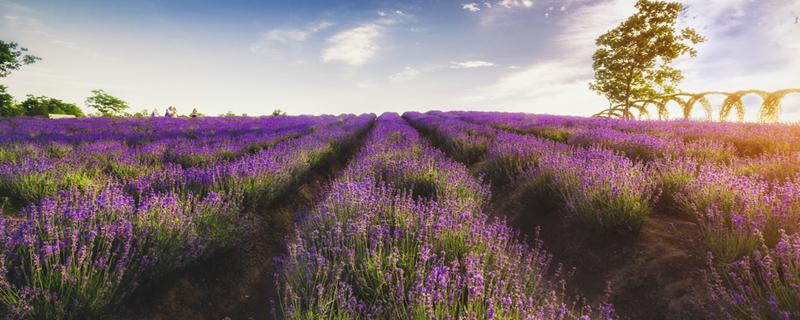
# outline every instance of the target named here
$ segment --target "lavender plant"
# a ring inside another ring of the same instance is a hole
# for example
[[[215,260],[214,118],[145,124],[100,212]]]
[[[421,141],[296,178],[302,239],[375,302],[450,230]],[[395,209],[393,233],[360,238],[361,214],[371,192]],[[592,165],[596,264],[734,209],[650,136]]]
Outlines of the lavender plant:
[[[265,148],[253,154],[241,152],[237,159],[214,159],[207,163],[184,168],[180,165],[142,162],[140,155],[155,151],[153,159],[159,159],[168,148],[143,148],[154,142],[125,126],[139,127],[136,121],[118,123],[122,128],[108,128],[127,143],[102,139],[90,132],[73,133],[64,139],[70,146],[68,152],[36,150],[56,150],[45,141],[31,148],[10,147],[10,150],[24,150],[32,159],[18,159],[0,164],[8,181],[24,181],[40,172],[55,177],[69,177],[71,167],[78,172],[90,172],[93,183],[80,187],[56,185],[42,191],[22,211],[19,217],[0,217],[0,301],[11,316],[18,318],[55,319],[96,317],[107,311],[110,306],[121,302],[142,283],[155,279],[166,273],[208,256],[221,249],[235,245],[248,235],[257,218],[248,208],[253,202],[267,203],[341,148],[370,126],[375,115],[305,118],[289,123],[300,128],[314,128],[294,141],[285,141],[270,147],[263,143],[274,140],[275,134],[257,120],[252,130],[236,129],[243,134],[262,132],[263,138],[244,139],[236,150],[247,150],[255,140]],[[286,138],[298,135],[296,129],[279,129]],[[210,145],[232,140],[211,137],[204,141]],[[187,133],[165,129],[166,141],[171,136]],[[182,128],[190,132],[204,133],[202,126],[196,128]],[[157,183],[173,181],[171,187],[161,188]],[[178,188],[174,181],[186,183],[187,188]],[[239,124],[247,128],[249,119]],[[197,152],[211,149],[197,148]],[[9,145],[20,145],[10,140]]]
[[[367,140],[367,145],[339,178],[328,187],[324,197],[297,227],[297,234],[289,240],[289,254],[279,261],[278,285],[281,289],[279,307],[288,319],[345,318],[363,319],[368,318],[454,318],[507,319],[532,318],[567,319],[592,316],[614,318],[613,308],[606,304],[594,310],[568,302],[560,276],[549,274],[550,256],[538,245],[532,248],[517,240],[518,236],[500,220],[489,219],[481,210],[481,203],[487,194],[481,183],[470,176],[464,166],[453,162],[427,147],[409,126],[396,115],[384,114]],[[439,171],[456,172],[445,179],[430,179],[437,196],[432,198],[412,197],[413,189],[398,181],[398,176],[415,175],[418,167],[431,167]],[[387,163],[404,163],[389,180],[384,178]],[[447,191],[461,188],[461,192]]]

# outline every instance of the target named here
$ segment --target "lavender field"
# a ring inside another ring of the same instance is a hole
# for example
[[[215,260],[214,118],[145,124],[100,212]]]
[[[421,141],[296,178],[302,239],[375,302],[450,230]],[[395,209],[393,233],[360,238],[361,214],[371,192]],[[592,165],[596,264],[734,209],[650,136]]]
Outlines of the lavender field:
[[[398,319],[800,319],[800,129],[796,125],[685,121],[642,121],[510,113],[433,112],[373,115],[175,118],[104,118],[52,120],[27,117],[0,120],[0,310],[6,319],[173,319],[177,318]]]

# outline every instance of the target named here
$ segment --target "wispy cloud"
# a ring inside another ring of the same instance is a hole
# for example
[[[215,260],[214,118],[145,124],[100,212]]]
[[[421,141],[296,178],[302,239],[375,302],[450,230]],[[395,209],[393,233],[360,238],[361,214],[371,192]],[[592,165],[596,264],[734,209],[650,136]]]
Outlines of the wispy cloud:
[[[462,5],[462,9],[470,11],[479,15],[481,24],[485,26],[494,25],[498,23],[506,24],[518,21],[525,15],[540,5],[532,0],[502,0],[492,2],[486,1],[480,3],[469,3]],[[529,15],[524,18],[530,19]]]
[[[462,5],[462,9],[465,10],[472,12],[477,12],[481,10],[481,8],[479,4],[475,3],[467,3]]]
[[[503,0],[499,2],[498,1],[498,5],[507,8],[519,8],[517,7],[529,8],[533,7],[533,1],[531,0]]]
[[[11,12],[19,12],[26,13],[30,14],[35,12],[35,10],[30,7],[11,1],[0,1],[0,8],[1,8],[5,9],[2,11]]]
[[[416,79],[420,75],[420,71],[407,65],[404,69],[397,73],[389,76],[388,79],[393,82],[403,82],[410,81]]]
[[[368,23],[343,31],[334,35],[326,41],[328,45],[322,52],[322,62],[340,62],[355,66],[363,65],[373,59],[380,49],[378,42],[379,38],[383,35],[385,28],[381,25],[374,23]]]
[[[474,60],[473,61],[455,62],[451,62],[449,67],[452,69],[468,69],[473,68],[490,67],[495,65],[494,63],[486,61]]]
[[[698,46],[698,58],[679,60],[679,67],[685,70],[686,76],[683,87],[688,91],[725,90],[747,89],[754,86],[769,90],[797,86],[800,69],[800,43],[797,39],[797,31],[800,31],[800,24],[793,23],[800,12],[800,2],[796,1],[767,0],[761,1],[728,0],[711,0],[690,3],[681,21],[681,25],[694,27],[707,38],[706,42]],[[715,81],[708,81],[709,74],[714,76]]]
[[[307,40],[316,33],[331,27],[334,23],[327,21],[319,21],[308,25],[302,28],[279,28],[266,31],[260,36],[259,40],[252,44],[250,48],[251,52],[276,58],[283,57],[283,52],[287,46],[291,46],[303,42]]]
[[[370,22],[363,23],[355,27],[340,32],[332,36],[326,40],[327,46],[322,50],[321,59],[324,62],[338,62],[353,66],[360,66],[365,64],[374,59],[382,49],[380,42],[390,28],[403,22],[413,18],[413,16],[401,10],[395,10],[393,11],[378,11],[378,18]]]
[[[483,96],[492,99],[523,98],[536,98],[543,94],[550,94],[559,92],[578,83],[581,87],[585,88],[586,72],[580,66],[572,66],[560,63],[556,61],[547,62],[536,64],[521,71],[510,73],[502,77],[494,84],[479,90]]]
[[[558,109],[547,109],[552,107],[559,108],[569,107],[574,113],[590,114],[594,110],[598,110],[604,106],[602,98],[588,90],[588,83],[593,77],[591,66],[591,54],[594,49],[594,40],[603,32],[617,25],[634,11],[632,0],[612,0],[579,7],[559,22],[559,33],[555,36],[554,45],[557,56],[550,59],[545,59],[526,67],[512,66],[508,68],[510,72],[501,77],[495,83],[475,89],[476,95],[466,98],[465,101],[488,103],[504,103],[511,107],[537,106],[540,108],[528,110],[532,112],[558,112]]]
[[[38,12],[30,7],[18,4],[14,2],[0,0],[0,8],[4,14],[0,18],[0,33],[5,29],[18,36],[32,35],[37,41],[30,41],[34,44],[26,44],[26,46],[44,45],[52,45],[62,49],[76,50],[81,49],[85,49],[76,43],[67,39],[68,35],[60,34],[57,29],[50,27],[46,19],[40,19]],[[98,55],[94,52],[86,51],[87,54]]]

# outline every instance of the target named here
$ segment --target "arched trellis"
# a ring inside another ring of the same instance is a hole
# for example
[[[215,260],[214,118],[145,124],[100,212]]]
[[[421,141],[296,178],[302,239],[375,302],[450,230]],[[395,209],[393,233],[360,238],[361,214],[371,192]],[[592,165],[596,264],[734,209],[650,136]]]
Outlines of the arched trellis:
[[[629,119],[639,119],[650,116],[649,108],[654,107],[660,119],[668,119],[669,115],[666,107],[669,102],[676,102],[681,108],[685,119],[689,118],[696,104],[700,104],[705,114],[706,119],[712,120],[713,108],[707,96],[720,95],[725,97],[719,111],[719,120],[726,120],[735,109],[738,121],[743,121],[745,112],[743,98],[749,95],[758,95],[762,100],[762,104],[759,110],[759,122],[775,122],[779,120],[782,99],[789,94],[800,93],[800,89],[785,89],[772,92],[752,89],[733,92],[725,92],[715,91],[696,93],[681,93],[665,95],[655,99],[634,101],[628,106],[621,104],[615,105],[594,115],[596,117],[603,117]],[[634,111],[638,112],[638,116],[634,115]]]

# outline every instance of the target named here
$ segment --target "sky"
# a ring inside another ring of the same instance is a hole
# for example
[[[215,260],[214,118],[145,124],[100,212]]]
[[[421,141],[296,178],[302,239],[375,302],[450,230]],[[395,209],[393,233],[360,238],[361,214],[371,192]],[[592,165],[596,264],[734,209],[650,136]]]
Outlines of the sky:
[[[133,111],[157,108],[161,113],[172,104],[183,114],[195,109],[213,115],[230,111],[252,115],[269,114],[277,107],[291,114],[328,114],[418,110],[475,110],[562,114],[588,116],[608,106],[606,99],[587,89],[593,76],[591,56],[595,49],[594,40],[635,12],[633,0],[352,1],[279,1],[233,0],[129,1],[76,0],[72,1],[0,0],[0,39],[19,43],[43,59],[0,80],[19,101],[28,94],[52,96],[82,106],[91,90],[102,89],[129,102]],[[687,76],[680,87],[684,92],[800,88],[800,0],[705,0],[683,2],[686,8],[678,22],[681,27],[691,26],[709,40],[697,46],[697,58],[680,58],[676,64]],[[800,94],[785,98],[783,119],[800,120]],[[759,101],[750,97],[746,116],[754,120]]]

